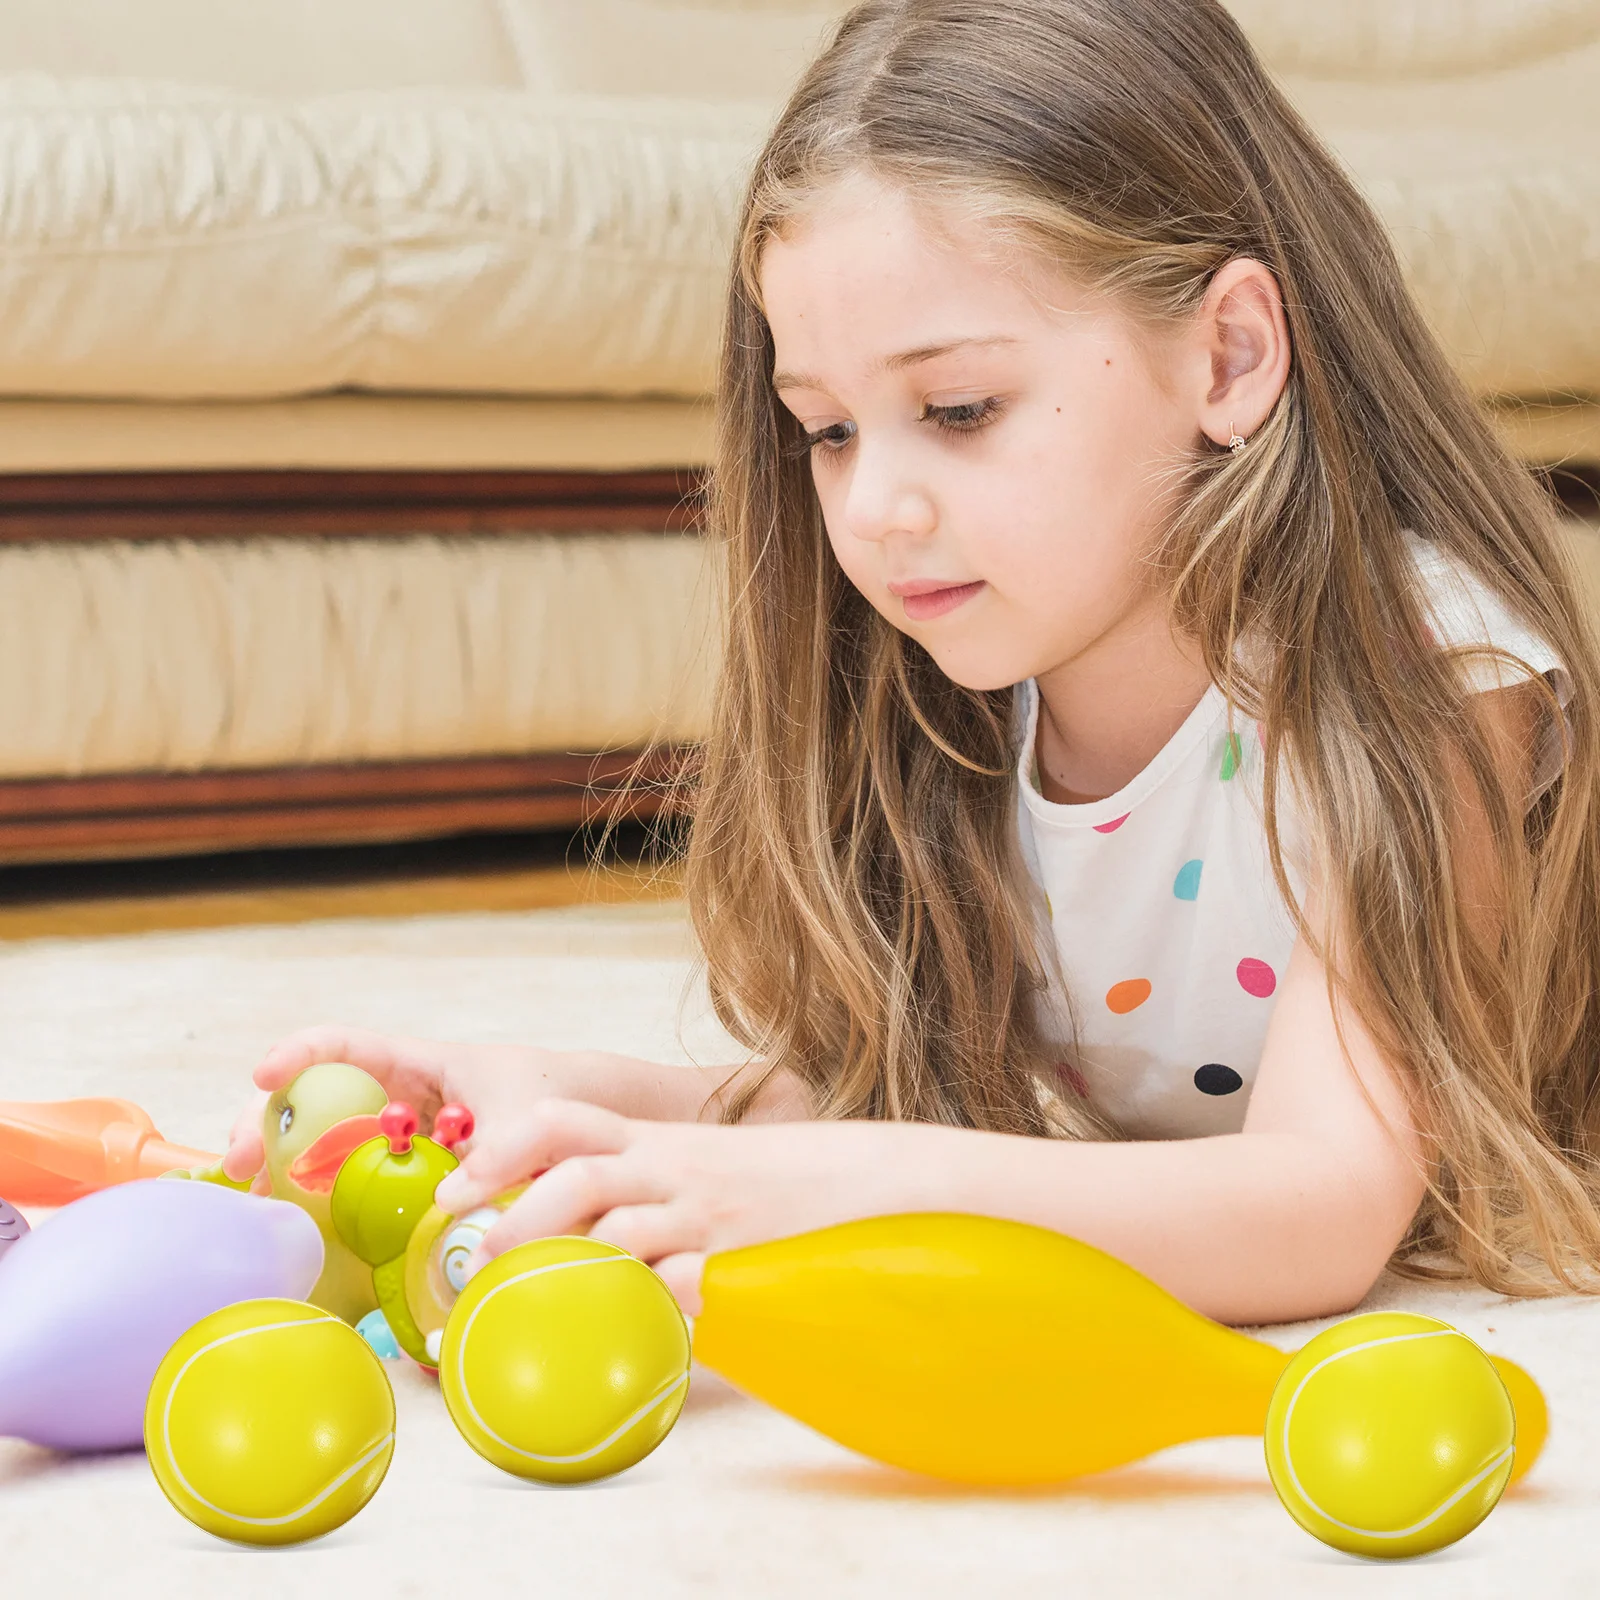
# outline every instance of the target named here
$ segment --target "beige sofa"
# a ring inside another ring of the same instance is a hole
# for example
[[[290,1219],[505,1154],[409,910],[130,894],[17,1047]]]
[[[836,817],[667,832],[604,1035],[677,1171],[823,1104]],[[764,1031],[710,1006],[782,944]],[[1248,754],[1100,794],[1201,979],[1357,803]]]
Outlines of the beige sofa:
[[[644,745],[690,743],[702,732],[714,661],[715,575],[685,511],[709,439],[706,408],[727,247],[744,171],[784,89],[838,8],[821,0],[277,0],[7,0],[0,36],[0,858],[571,822],[584,810],[583,776],[617,771]],[[1390,223],[1418,295],[1463,370],[1531,463],[1600,459],[1600,0],[1234,0],[1237,12]]]

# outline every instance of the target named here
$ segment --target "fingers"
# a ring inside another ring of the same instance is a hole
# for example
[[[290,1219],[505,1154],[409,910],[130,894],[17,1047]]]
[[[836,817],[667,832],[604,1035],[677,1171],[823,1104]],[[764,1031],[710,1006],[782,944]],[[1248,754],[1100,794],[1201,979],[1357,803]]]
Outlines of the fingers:
[[[509,1207],[483,1237],[467,1267],[472,1273],[495,1257],[529,1240],[584,1232],[591,1221],[610,1209],[610,1196],[625,1193],[626,1175],[618,1171],[619,1158],[614,1156],[574,1157],[542,1175]]]
[[[435,1198],[440,1207],[457,1215],[487,1203],[517,1183],[575,1157],[613,1155],[627,1147],[632,1124],[620,1115],[583,1102],[548,1100],[499,1133],[481,1133],[460,1165],[440,1182]]]
[[[439,1097],[439,1072],[425,1064],[427,1047],[363,1030],[325,1024],[296,1033],[272,1047],[252,1074],[257,1087],[270,1092],[287,1084],[311,1066],[334,1061],[347,1062],[370,1074],[395,1098],[426,1102]]]
[[[654,1262],[654,1268],[666,1283],[686,1316],[693,1317],[699,1316],[704,1305],[701,1288],[707,1255],[703,1252],[682,1252]]]
[[[256,1092],[240,1113],[230,1133],[229,1143],[222,1162],[223,1173],[237,1183],[260,1173],[264,1158],[261,1123],[268,1096],[265,1092]]]
[[[694,1206],[675,1198],[670,1161],[663,1166],[649,1139],[650,1127],[581,1101],[546,1101],[505,1136],[487,1138],[436,1189],[437,1204],[458,1215],[490,1201],[518,1183],[533,1178],[486,1233],[467,1264],[470,1275],[507,1250],[531,1240],[588,1231],[590,1237],[618,1246],[648,1263],[671,1264],[669,1286],[689,1315],[700,1309],[699,1285],[707,1239],[705,1223]]]
[[[613,1244],[649,1264],[704,1246],[704,1226],[680,1204],[629,1204],[617,1205],[602,1215],[589,1230],[590,1238]]]

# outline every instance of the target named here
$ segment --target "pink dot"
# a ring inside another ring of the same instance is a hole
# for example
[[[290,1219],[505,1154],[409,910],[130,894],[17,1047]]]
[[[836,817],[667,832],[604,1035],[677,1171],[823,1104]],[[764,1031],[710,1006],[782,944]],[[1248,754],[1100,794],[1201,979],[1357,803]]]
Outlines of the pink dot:
[[[1077,1067],[1068,1062],[1061,1062],[1056,1065],[1056,1072],[1063,1085],[1072,1093],[1081,1098],[1088,1098],[1089,1090],[1087,1082]]]
[[[1237,980],[1245,991],[1255,997],[1264,998],[1271,996],[1275,990],[1277,981],[1275,973],[1270,965],[1256,958],[1245,958],[1239,962],[1236,971]]]
[[[1128,813],[1108,822],[1094,826],[1094,831],[1104,834],[1112,833],[1121,827],[1131,813]]]

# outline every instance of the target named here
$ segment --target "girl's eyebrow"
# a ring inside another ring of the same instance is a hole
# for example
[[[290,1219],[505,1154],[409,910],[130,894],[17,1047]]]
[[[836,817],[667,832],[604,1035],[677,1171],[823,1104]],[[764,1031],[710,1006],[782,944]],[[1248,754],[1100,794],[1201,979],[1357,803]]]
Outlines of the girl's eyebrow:
[[[873,366],[874,374],[902,371],[965,348],[991,348],[1019,343],[1015,337],[1004,335],[962,337],[911,349],[880,358]],[[826,392],[827,386],[820,378],[804,373],[782,371],[774,374],[772,382],[774,389],[805,388]]]
[[[1001,335],[963,337],[916,348],[886,357],[876,364],[879,371],[900,371],[919,364],[936,359],[959,349],[974,347],[985,348],[1016,344],[1018,340],[1011,336]]]

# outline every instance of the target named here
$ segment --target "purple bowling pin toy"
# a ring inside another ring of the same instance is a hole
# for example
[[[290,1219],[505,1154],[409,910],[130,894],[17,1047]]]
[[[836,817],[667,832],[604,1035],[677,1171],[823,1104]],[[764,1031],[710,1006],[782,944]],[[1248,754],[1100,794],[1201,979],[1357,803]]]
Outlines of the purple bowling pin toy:
[[[144,1180],[109,1188],[75,1201],[7,1247],[0,1259],[0,1434],[63,1450],[92,1452],[140,1445],[147,1391],[162,1357],[181,1334],[202,1317],[241,1300],[272,1297],[305,1300],[322,1269],[323,1245],[317,1225],[294,1204],[203,1183]]]

